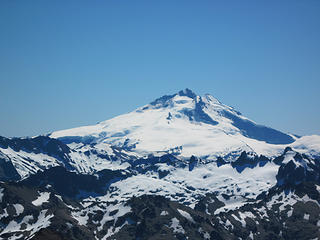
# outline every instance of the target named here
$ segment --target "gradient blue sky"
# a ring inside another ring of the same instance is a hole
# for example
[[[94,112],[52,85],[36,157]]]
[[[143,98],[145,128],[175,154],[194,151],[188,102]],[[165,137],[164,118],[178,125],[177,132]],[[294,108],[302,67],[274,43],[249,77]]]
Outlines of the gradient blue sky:
[[[172,0],[148,1],[96,1],[0,0],[0,136],[30,136],[73,127],[92,124],[132,110],[166,94],[171,94],[187,87],[199,94],[210,93],[226,104],[234,106],[245,115],[259,123],[287,132],[299,134],[320,134],[320,4],[320,0],[216,1],[176,1]]]

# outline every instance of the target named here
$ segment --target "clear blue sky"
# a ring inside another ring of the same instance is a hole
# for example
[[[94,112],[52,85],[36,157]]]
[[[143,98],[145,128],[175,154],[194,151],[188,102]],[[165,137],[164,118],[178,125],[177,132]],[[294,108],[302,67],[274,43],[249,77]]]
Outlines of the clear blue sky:
[[[320,134],[320,0],[314,0],[218,1],[152,0],[140,1],[102,0],[96,1],[0,0],[0,136],[30,136],[73,127],[92,124],[132,110],[166,94],[171,94],[187,87],[199,94],[210,93],[226,104],[234,106],[245,115],[259,123],[287,132],[299,134]]]

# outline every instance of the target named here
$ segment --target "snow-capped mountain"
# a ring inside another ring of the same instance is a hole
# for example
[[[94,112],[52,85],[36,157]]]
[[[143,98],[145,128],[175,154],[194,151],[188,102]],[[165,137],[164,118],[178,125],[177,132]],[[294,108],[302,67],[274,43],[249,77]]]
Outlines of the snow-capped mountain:
[[[10,138],[0,137],[0,239],[189,239],[316,239],[320,237],[320,135],[298,137],[257,124],[234,109],[221,103],[211,95],[199,96],[187,89],[176,94],[164,96],[134,111],[94,125],[55,132],[47,136],[38,136],[30,138]]]
[[[94,125],[53,132],[50,137],[58,139],[68,144],[83,143],[104,143],[112,146],[116,146],[138,154],[142,156],[152,153],[171,153],[186,157],[194,155],[203,158],[215,159],[218,157],[239,156],[242,151],[251,152],[271,157],[280,154],[287,145],[306,152],[320,153],[320,137],[316,136],[312,141],[290,135],[265,126],[260,125],[242,115],[233,108],[221,103],[211,95],[198,96],[188,88],[173,95],[166,95],[157,99],[149,104],[130,112]]]

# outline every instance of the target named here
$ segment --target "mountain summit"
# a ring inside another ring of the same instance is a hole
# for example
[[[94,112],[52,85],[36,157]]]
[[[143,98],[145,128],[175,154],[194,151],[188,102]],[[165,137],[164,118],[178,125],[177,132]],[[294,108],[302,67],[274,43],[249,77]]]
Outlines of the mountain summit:
[[[265,126],[257,124],[253,121],[247,118],[233,108],[222,103],[211,95],[207,94],[203,96],[199,96],[191,90],[187,88],[174,94],[160,97],[150,103],[131,112],[99,123],[99,124],[54,132],[49,136],[58,139],[68,144],[73,142],[98,143],[105,143],[115,146],[128,149],[139,154],[148,154],[158,152],[167,152],[179,154],[185,157],[196,155],[204,158],[231,155],[239,155],[243,151],[252,152],[269,156],[277,154],[284,149],[284,145],[292,144],[296,139],[295,137]]]

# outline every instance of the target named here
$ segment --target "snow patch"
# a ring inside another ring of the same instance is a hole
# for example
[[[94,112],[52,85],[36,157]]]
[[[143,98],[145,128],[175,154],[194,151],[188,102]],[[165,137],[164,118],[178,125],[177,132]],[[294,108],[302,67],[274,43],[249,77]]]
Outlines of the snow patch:
[[[245,220],[240,217],[241,218],[238,217],[234,214],[230,215],[237,221],[241,223],[243,225],[241,226],[245,228],[246,227],[246,223]]]
[[[160,216],[165,216],[170,214],[166,211],[162,211],[160,214]]]
[[[80,211],[78,212],[74,211],[76,212],[71,212],[71,216],[75,219],[76,219],[79,225],[84,225],[84,227],[87,223],[89,219],[89,217],[86,211]]]
[[[40,206],[44,203],[49,201],[50,195],[50,193],[48,192],[39,192],[39,195],[37,199],[33,201],[32,200],[32,204],[36,206]]]
[[[176,218],[172,218],[171,221],[171,223],[169,227],[172,228],[174,233],[180,233],[184,234],[185,232],[185,231],[181,225],[180,224],[179,220]]]
[[[20,204],[13,204],[13,208],[14,207],[16,212],[16,216],[19,216],[22,212],[23,214],[24,208],[21,204]]]
[[[29,223],[33,220],[33,216],[29,215],[24,217],[21,222],[17,222],[13,220],[11,221],[1,233],[1,234],[8,233],[20,232],[21,226],[23,224],[27,225],[25,226],[27,227],[23,230],[26,232],[30,232],[29,236],[32,236],[41,229],[49,227],[51,223],[50,219],[55,215],[50,214],[46,214],[48,210],[42,210],[39,214],[36,222],[32,223]]]
[[[195,223],[195,222],[189,213],[180,209],[177,209],[180,214],[187,219],[192,222]]]
[[[2,188],[0,188],[0,204],[2,201],[2,199],[4,195],[3,191],[5,190]]]

